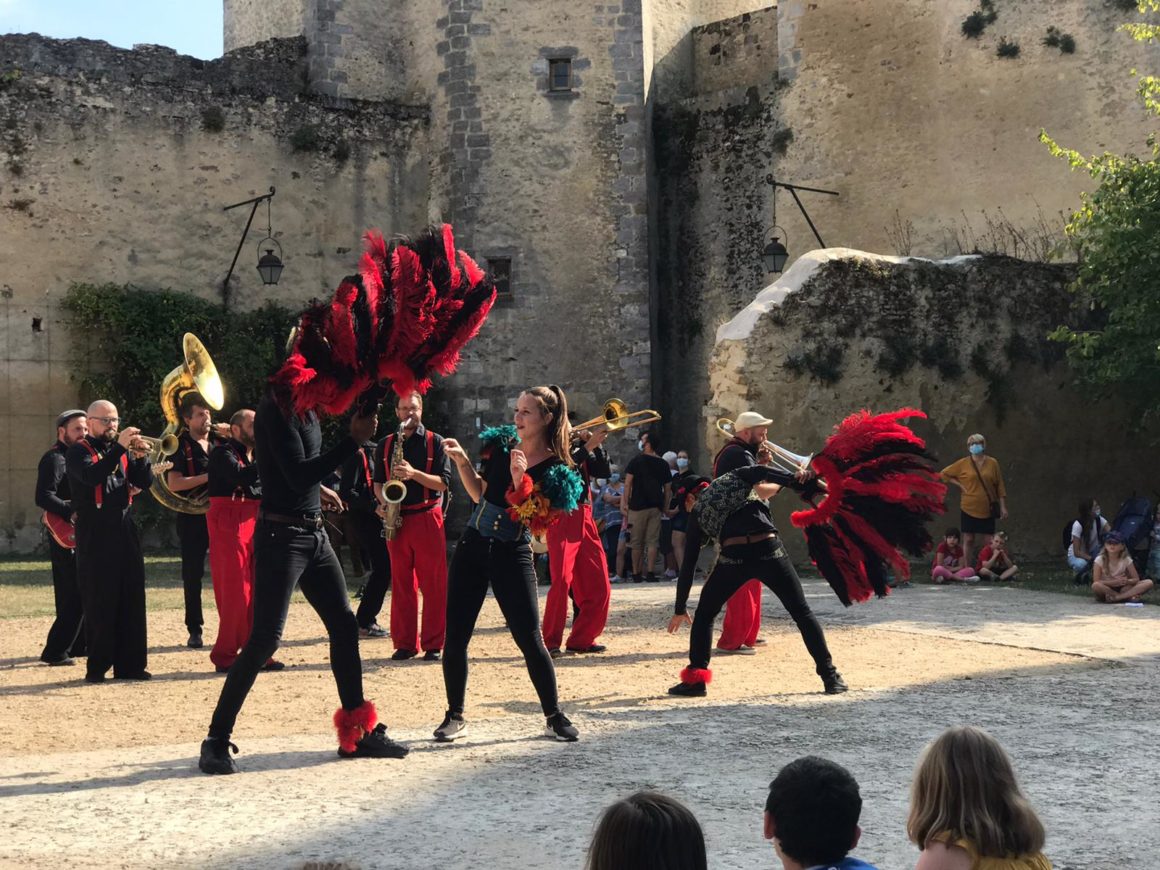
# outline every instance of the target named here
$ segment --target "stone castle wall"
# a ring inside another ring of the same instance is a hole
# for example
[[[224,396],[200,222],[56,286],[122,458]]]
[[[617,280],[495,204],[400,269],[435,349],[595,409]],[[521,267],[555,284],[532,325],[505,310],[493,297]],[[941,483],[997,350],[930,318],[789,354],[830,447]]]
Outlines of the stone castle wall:
[[[912,422],[943,466],[966,454],[966,438],[977,431],[986,435],[988,451],[1001,462],[1008,491],[1009,520],[1001,526],[1010,533],[1017,558],[1044,557],[1062,560],[1061,531],[1083,497],[1096,496],[1110,516],[1125,497],[1152,492],[1158,485],[1153,449],[1129,427],[1130,406],[1103,390],[1098,396],[1074,386],[1060,346],[1045,339],[1050,328],[1079,316],[1067,287],[1075,272],[1071,266],[1027,263],[1003,257],[963,257],[941,262],[887,258],[844,249],[827,249],[804,257],[718,331],[710,371],[712,399],[703,410],[702,431],[706,445],[722,443],[713,428],[716,418],[754,407],[773,419],[769,439],[799,454],[818,452],[833,425],[863,407],[878,412],[910,407],[924,411],[930,419]],[[796,556],[804,556],[800,533],[791,530],[787,514],[801,503],[788,492],[774,502],[776,518]],[[946,516],[936,522],[934,531],[959,524],[959,494],[952,488]]]
[[[223,212],[221,207],[278,188],[272,204],[273,226],[284,251],[285,271],[277,288],[263,288],[256,272],[256,244],[264,233],[265,209],[260,209],[231,281],[231,304],[250,307],[273,297],[292,307],[328,291],[356,266],[361,234],[370,225],[388,232],[411,231],[427,219],[427,109],[379,102],[371,104],[317,97],[306,92],[305,42],[300,38],[263,43],[207,63],[152,46],[128,52],[99,42],[4,35],[0,40],[1,71],[20,70],[0,91],[0,259],[6,266],[0,282],[0,468],[9,469],[0,486],[0,550],[28,550],[41,539],[32,494],[37,460],[53,439],[53,416],[78,401],[68,367],[72,337],[58,303],[71,282],[111,282],[183,289],[216,300],[249,212],[246,208]],[[291,141],[304,127],[316,130],[316,150],[295,151]],[[221,131],[206,129],[206,114],[220,113]],[[349,155],[338,159],[340,141]]]

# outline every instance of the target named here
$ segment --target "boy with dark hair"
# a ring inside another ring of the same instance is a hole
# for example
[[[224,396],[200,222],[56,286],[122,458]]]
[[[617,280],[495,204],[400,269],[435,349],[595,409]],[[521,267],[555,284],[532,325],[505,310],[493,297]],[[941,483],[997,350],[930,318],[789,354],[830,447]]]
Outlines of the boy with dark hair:
[[[792,762],[781,769],[771,784],[764,815],[764,837],[772,841],[785,870],[876,870],[873,866],[847,854],[858,844],[861,832],[858,822],[862,804],[857,782],[847,770],[838,764],[816,756],[806,756]]]

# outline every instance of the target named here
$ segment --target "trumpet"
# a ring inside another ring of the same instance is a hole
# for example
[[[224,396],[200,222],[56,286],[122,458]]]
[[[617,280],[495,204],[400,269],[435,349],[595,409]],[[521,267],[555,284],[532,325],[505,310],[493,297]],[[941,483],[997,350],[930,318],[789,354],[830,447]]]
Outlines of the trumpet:
[[[163,456],[170,456],[177,452],[179,445],[178,438],[172,434],[165,435],[161,437],[152,437],[139,434],[133,438],[129,448],[130,452],[143,456],[147,454],[156,460]]]
[[[605,403],[601,415],[572,427],[572,432],[593,429],[603,426],[610,432],[617,431],[630,427],[634,427],[660,421],[662,417],[658,412],[652,409],[645,409],[631,412],[625,402],[618,398],[612,398]]]
[[[807,473],[814,454],[802,455],[798,454],[767,440],[762,442],[761,448],[770,453],[774,465],[787,472],[796,475]],[[729,418],[719,418],[716,423],[717,431],[727,438],[733,439],[736,434],[736,428],[733,420]]]

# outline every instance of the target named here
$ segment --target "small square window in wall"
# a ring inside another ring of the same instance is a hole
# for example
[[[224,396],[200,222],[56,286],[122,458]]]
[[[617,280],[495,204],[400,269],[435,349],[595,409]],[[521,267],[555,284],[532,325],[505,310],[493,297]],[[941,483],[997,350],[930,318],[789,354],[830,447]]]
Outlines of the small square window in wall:
[[[568,58],[549,59],[549,92],[567,92],[573,89],[572,69],[572,60]]]
[[[496,257],[487,259],[492,280],[497,292],[497,298],[511,297],[511,271],[512,261],[510,257]]]

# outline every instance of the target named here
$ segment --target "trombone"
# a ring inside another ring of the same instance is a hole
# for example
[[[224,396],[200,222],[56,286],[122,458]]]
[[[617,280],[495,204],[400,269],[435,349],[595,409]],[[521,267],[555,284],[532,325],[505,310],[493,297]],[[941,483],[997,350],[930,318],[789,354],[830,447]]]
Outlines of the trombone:
[[[659,421],[663,418],[658,412],[652,409],[645,409],[631,412],[625,402],[618,398],[612,398],[605,403],[601,415],[572,427],[572,432],[598,428],[602,426],[609,432],[617,431]]]
[[[762,443],[761,447],[770,453],[774,465],[791,474],[797,475],[807,473],[814,454],[800,455],[767,440]],[[716,423],[716,427],[719,433],[730,439],[734,438],[736,434],[736,428],[733,420],[729,418],[719,418]]]

